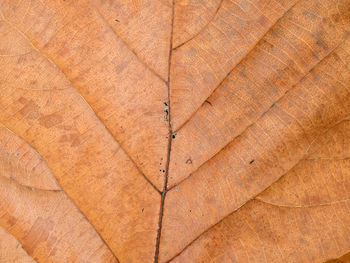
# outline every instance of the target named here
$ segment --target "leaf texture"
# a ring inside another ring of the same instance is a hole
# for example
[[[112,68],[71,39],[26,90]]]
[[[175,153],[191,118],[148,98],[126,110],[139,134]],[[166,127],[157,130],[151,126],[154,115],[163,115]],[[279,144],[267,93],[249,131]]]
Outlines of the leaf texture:
[[[346,263],[350,262],[350,255],[349,253],[345,255],[340,258],[327,261],[327,263]]]
[[[5,128],[1,128],[2,138],[6,138],[12,145],[8,144],[2,148],[5,156],[3,160],[8,160],[8,169],[1,172],[0,179],[1,183],[0,200],[0,224],[2,228],[1,235],[1,257],[2,262],[34,262],[33,259],[43,262],[53,261],[57,262],[64,261],[75,262],[80,261],[117,262],[115,257],[101,239],[98,234],[57,184],[50,189],[42,189],[37,182],[41,183],[50,180],[55,182],[47,167],[36,153],[26,144]],[[28,166],[21,166],[28,159],[37,166],[32,168]],[[16,239],[20,241],[25,250],[21,249]],[[29,260],[24,250],[34,258]],[[12,158],[23,159],[15,162]],[[16,170],[16,174],[10,172]]]
[[[0,262],[324,262],[349,262],[350,240],[349,188],[350,182],[350,0],[92,0],[0,0]]]
[[[189,246],[174,262],[233,262],[323,262],[347,253],[349,245],[349,186],[350,166],[349,151],[350,138],[349,134],[350,121],[345,119],[320,136],[309,149],[308,155],[304,158],[280,179],[244,206],[221,221]]]
[[[35,262],[26,252],[21,246],[17,240],[2,228],[0,228],[0,260],[3,262],[10,262],[29,263],[33,263]]]

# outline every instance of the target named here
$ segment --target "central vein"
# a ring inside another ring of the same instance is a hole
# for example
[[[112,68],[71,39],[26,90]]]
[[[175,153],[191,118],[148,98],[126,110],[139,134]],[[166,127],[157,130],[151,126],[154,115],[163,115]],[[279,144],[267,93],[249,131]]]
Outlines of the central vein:
[[[173,47],[173,35],[174,13],[174,0],[172,2],[171,28],[170,39],[169,51],[168,66],[168,81],[167,79],[168,99],[167,103],[168,105],[168,127],[169,131],[168,136],[168,145],[166,165],[166,169],[165,174],[163,191],[162,191],[160,208],[159,219],[158,230],[156,244],[154,263],[158,263],[160,242],[162,227],[163,213],[165,200],[168,188],[167,189],[168,180],[168,176],[170,160],[170,156],[172,144],[172,137],[173,133],[171,123],[171,115],[170,92],[170,75],[171,63]]]

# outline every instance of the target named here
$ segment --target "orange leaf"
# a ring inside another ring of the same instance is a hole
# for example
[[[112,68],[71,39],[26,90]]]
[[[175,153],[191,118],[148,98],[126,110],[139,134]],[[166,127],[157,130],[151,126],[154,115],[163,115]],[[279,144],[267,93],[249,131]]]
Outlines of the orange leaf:
[[[350,0],[55,0],[0,0],[0,261],[79,262],[303,262],[346,262],[350,247],[349,234],[350,139]]]

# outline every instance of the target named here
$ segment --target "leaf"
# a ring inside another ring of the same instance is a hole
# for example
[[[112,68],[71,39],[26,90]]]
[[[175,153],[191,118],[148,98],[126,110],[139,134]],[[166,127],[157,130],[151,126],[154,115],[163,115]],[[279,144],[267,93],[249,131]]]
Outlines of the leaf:
[[[0,0],[0,259],[5,261],[76,262],[306,262],[346,261],[350,250],[348,201],[350,166],[350,0],[285,0],[279,1],[257,0],[174,0],[58,0]]]

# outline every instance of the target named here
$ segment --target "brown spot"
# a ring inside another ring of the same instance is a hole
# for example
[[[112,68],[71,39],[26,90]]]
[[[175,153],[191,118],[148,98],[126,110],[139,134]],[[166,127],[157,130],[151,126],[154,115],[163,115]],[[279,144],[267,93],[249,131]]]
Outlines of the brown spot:
[[[23,55],[24,56],[20,56],[17,60],[17,64],[21,64],[27,61],[28,59],[28,57]]]
[[[191,48],[187,51],[187,55],[191,57],[192,57],[196,56],[197,52],[195,48],[191,47],[193,48]]]
[[[101,174],[96,174],[95,177],[97,178],[101,178],[99,179],[103,178],[106,178],[109,174],[110,173],[106,172]]]
[[[274,47],[274,45],[264,39],[263,42],[265,46],[266,44],[266,47],[270,49]]]
[[[116,73],[119,74],[124,71],[127,67],[129,63],[129,61],[123,61],[123,62],[116,66]]]
[[[40,125],[41,125],[47,128],[50,128],[62,122],[62,116],[56,113],[52,113],[54,114],[47,115],[40,118],[39,121]]]
[[[22,98],[21,96],[18,100],[20,103],[25,104],[29,101],[25,98],[23,96]]]
[[[80,139],[80,135],[79,133],[75,133],[73,134],[65,134],[60,137],[59,142],[63,142],[62,143],[66,142],[70,143],[72,147],[74,147],[80,144],[81,140]]]
[[[320,61],[320,59],[318,55],[313,51],[311,53],[314,58],[319,61]]]
[[[317,45],[327,51],[329,48],[329,47],[323,40],[319,39],[316,41],[316,43]]]
[[[25,104],[24,106],[19,112],[22,116],[26,116],[31,113],[32,114],[37,113],[39,109],[39,107],[33,100],[27,101],[23,98],[22,98],[19,100],[21,104]]]
[[[54,226],[54,223],[50,220],[39,217],[34,223],[26,236],[23,240],[23,247],[27,250],[29,254],[33,253],[37,246],[41,246],[45,244]]]
[[[265,28],[266,27],[270,24],[270,21],[263,15],[261,16],[260,16],[257,22],[262,26]]]
[[[190,157],[186,162],[186,164],[192,164],[192,161]]]
[[[68,131],[72,129],[72,126],[70,125],[59,125],[58,128]]]
[[[11,227],[15,225],[17,221],[17,219],[15,217],[11,216],[10,215],[7,221],[7,224]]]

